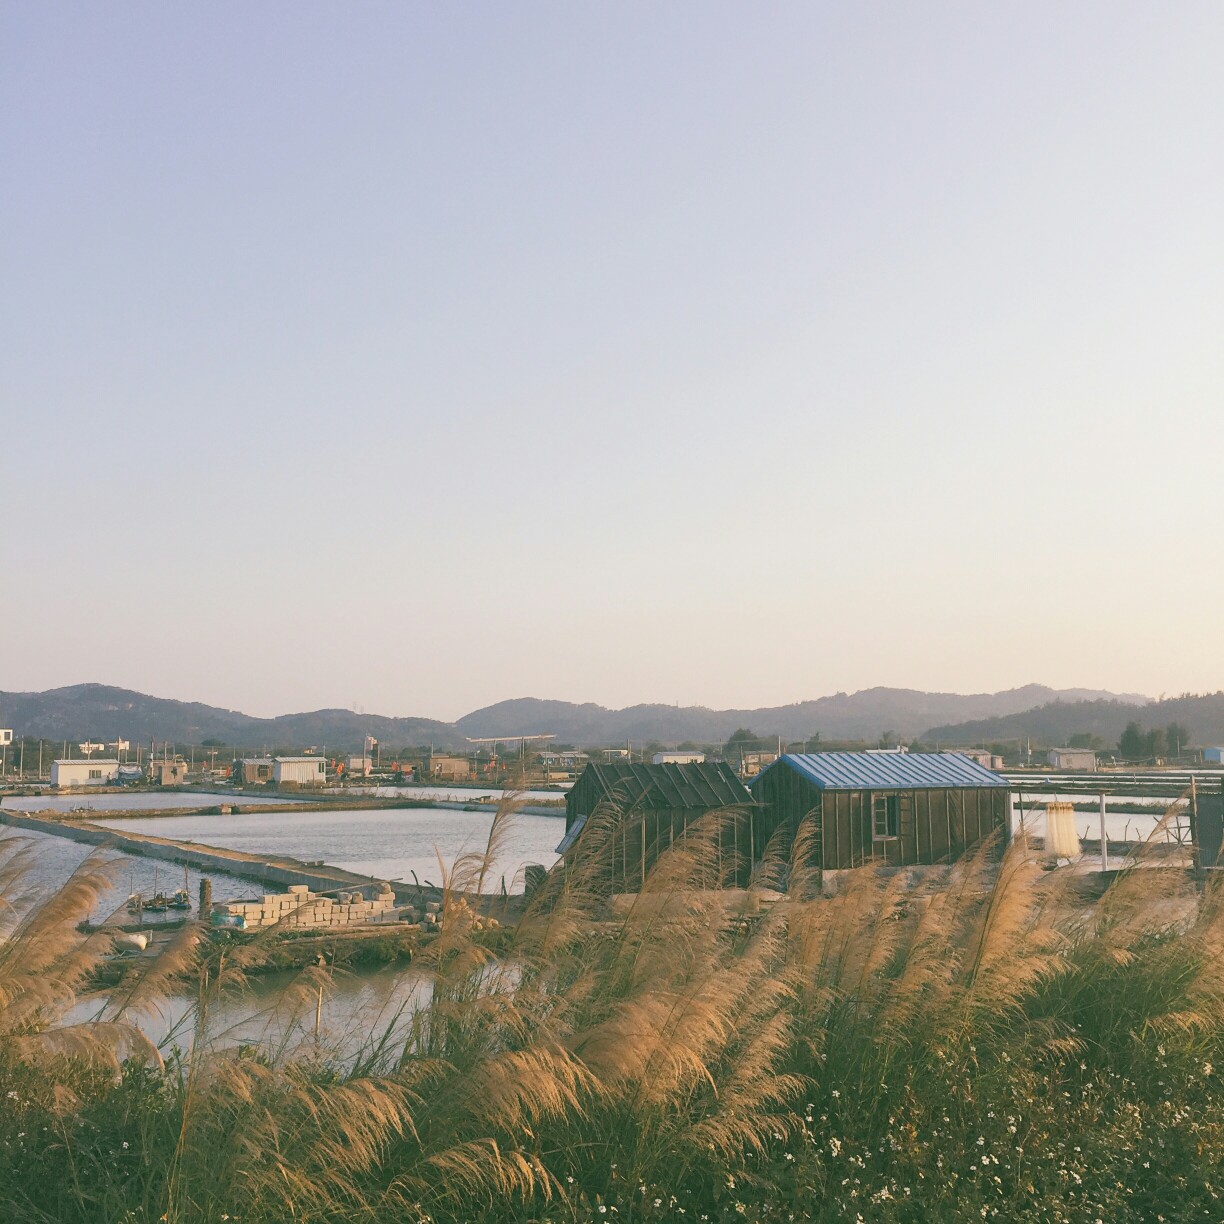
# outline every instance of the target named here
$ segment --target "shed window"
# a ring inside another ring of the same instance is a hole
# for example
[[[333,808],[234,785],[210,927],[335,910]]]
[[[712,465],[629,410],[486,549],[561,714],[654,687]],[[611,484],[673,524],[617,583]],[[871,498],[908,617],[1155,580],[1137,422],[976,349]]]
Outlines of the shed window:
[[[873,837],[878,840],[898,837],[898,805],[896,796],[882,795],[873,795],[872,800]]]
[[[94,769],[92,768],[88,770],[88,778],[91,780],[100,780],[102,777],[102,769]]]

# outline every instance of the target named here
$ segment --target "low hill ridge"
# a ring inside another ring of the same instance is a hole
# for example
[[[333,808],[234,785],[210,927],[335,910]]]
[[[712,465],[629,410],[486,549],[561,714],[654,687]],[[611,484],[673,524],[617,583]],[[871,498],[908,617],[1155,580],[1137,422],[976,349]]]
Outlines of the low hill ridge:
[[[454,723],[417,716],[396,717],[327,709],[260,718],[229,709],[158,697],[103,684],[82,684],[40,692],[0,692],[0,726],[12,727],[16,734],[68,741],[129,739],[135,743],[155,739],[193,745],[215,740],[252,749],[315,746],[357,751],[369,734],[388,747],[417,746],[464,747],[468,737],[554,733],[559,741],[587,745],[635,741],[718,743],[743,726],[763,735],[796,740],[819,734],[825,739],[875,739],[886,733],[912,739],[933,725],[987,725],[1032,710],[1065,703],[1104,702],[1130,712],[1149,699],[1139,695],[1028,685],[1002,692],[965,695],[880,687],[774,707],[720,710],[653,703],[613,710],[596,704],[525,698],[506,700],[465,715]]]

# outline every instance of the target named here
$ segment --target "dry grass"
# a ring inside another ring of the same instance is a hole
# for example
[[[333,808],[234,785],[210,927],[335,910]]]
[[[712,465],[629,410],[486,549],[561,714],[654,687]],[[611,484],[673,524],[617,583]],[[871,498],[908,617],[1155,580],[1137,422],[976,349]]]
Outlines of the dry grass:
[[[597,811],[569,863],[534,894],[512,936],[490,940],[458,898],[486,882],[514,816],[512,796],[498,809],[488,846],[444,869],[444,921],[416,964],[431,982],[395,1037],[370,1038],[377,1055],[354,1061],[313,1041],[235,1050],[211,1030],[218,1000],[242,984],[242,956],[206,971],[200,930],[189,925],[85,1026],[60,1024],[105,948],[74,930],[103,883],[94,861],[12,928],[0,948],[0,1077],[24,1129],[0,1129],[0,1217],[9,1220],[279,1221],[575,1219],[624,1218],[788,1218],[930,1218],[1089,1218],[1134,1206],[1116,1169],[1149,1142],[1131,1124],[1137,1108],[1177,1165],[1177,1193],[1197,1211],[1217,1193],[1209,1169],[1224,1156],[1219,1121],[1190,1132],[1192,1110],[1216,1102],[1214,1060],[1224,1063],[1224,903],[1215,884],[1199,892],[1186,874],[1144,865],[1141,852],[1096,906],[1086,906],[1020,842],[984,845],[955,865],[918,872],[856,872],[837,896],[821,896],[807,825],[769,845],[746,893],[712,894],[709,884],[736,871],[724,852],[731,813],[713,813],[661,855],[637,897],[615,912],[608,907],[608,853],[621,813]],[[133,1023],[187,978],[195,981],[194,1039],[162,1067]],[[327,971],[308,970],[277,1003],[288,1017],[303,1015],[330,986]],[[0,914],[22,886],[22,866],[10,851],[0,870]],[[1111,1147],[1091,1170],[1075,1156],[1099,1137]]]

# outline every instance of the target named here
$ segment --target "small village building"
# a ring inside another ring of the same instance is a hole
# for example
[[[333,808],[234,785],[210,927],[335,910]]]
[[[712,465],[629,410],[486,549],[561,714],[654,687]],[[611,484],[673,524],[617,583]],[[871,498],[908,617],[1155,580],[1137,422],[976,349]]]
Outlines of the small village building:
[[[1213,764],[1224,764],[1224,747],[1207,747],[1202,750],[1202,758],[1204,763]]]
[[[369,777],[373,771],[373,763],[372,758],[366,755],[348,755],[344,762],[345,772],[347,776]]]
[[[431,753],[427,763],[427,772],[431,777],[449,780],[456,780],[467,779],[471,773],[471,763],[466,757],[441,755]]]
[[[828,871],[875,865],[936,864],[952,860],[997,830],[1009,831],[1010,797],[1008,781],[960,753],[917,754],[913,753],[829,752],[810,754],[786,754],[749,783],[749,790],[762,807],[761,828],[765,837],[784,826],[795,830],[804,819],[816,821],[815,866]]]
[[[169,760],[156,759],[149,762],[148,769],[149,782],[153,785],[163,787],[179,786],[186,783],[188,766],[182,757]]]
[[[235,785],[244,786],[270,783],[273,779],[274,762],[272,757],[256,757],[236,759],[233,765],[232,778]]]
[[[51,767],[51,786],[63,788],[113,785],[118,780],[120,766],[117,759],[106,759],[97,758],[81,760],[53,760]]]
[[[719,832],[719,856],[736,869],[738,883],[744,883],[765,842],[760,840],[752,818],[755,802],[728,764],[707,762],[644,764],[615,761],[589,763],[566,796],[566,834],[557,850],[562,856],[578,845],[580,835],[592,816],[604,805],[615,812],[617,826],[608,849],[613,891],[635,891],[659,855],[695,822],[714,811],[728,810],[735,818],[725,837]]]
[[[958,748],[956,751],[986,768],[994,768],[995,757],[989,749],[975,748]]]
[[[652,757],[652,763],[656,765],[667,764],[700,764],[706,762],[706,754],[699,751],[673,750],[657,752]]]
[[[307,787],[324,785],[326,781],[326,760],[320,756],[304,756],[302,757],[278,757],[273,759],[273,780],[278,787],[291,786]]]
[[[778,754],[774,752],[756,751],[740,752],[740,773],[743,778],[754,777],[778,759]]]
[[[1097,767],[1096,755],[1094,751],[1082,749],[1060,748],[1050,749],[1047,755],[1047,763],[1051,768],[1063,770],[1090,771],[1095,771]]]
[[[549,768],[572,769],[584,765],[589,758],[587,753],[576,750],[546,750],[540,754],[541,764]]]

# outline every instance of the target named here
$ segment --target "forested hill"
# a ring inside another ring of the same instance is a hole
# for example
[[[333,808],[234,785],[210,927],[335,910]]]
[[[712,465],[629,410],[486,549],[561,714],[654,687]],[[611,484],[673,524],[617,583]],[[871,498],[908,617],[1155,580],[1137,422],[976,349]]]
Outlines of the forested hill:
[[[613,710],[597,705],[525,698],[502,702],[461,717],[456,725],[467,736],[551,732],[561,741],[579,744],[610,744],[631,741],[719,743],[741,728],[750,728],[760,735],[800,740],[819,733],[824,739],[876,739],[887,733],[910,739],[934,723],[1009,715],[1054,700],[1112,699],[1139,704],[1148,700],[1140,695],[1074,689],[1061,691],[1040,685],[1030,685],[1002,692],[966,695],[891,688],[874,688],[850,694],[842,693],[780,707],[722,710],[649,704]]]
[[[212,740],[253,749],[298,748],[314,745],[344,751],[360,749],[367,734],[390,746],[418,745],[457,746],[466,743],[453,724],[419,717],[394,718],[334,709],[259,718],[231,710],[151,696],[129,690],[96,684],[84,684],[36,693],[0,692],[0,726],[13,728],[16,734],[71,742],[89,738],[100,741],[127,739],[135,744],[154,739],[196,745]]]
[[[1115,746],[1128,722],[1137,720],[1144,729],[1163,728],[1175,722],[1188,728],[1194,745],[1207,746],[1224,744],[1224,692],[1207,695],[1179,697],[1152,702],[1140,708],[1114,700],[1071,702],[1051,702],[1036,708],[1007,715],[931,727],[921,737],[924,741],[950,746],[998,742],[1031,738],[1034,745],[1057,746],[1066,744],[1070,737],[1083,734],[1095,735],[1107,744]]]
[[[467,747],[467,737],[553,733],[561,744],[607,745],[626,741],[713,744],[723,741],[740,728],[793,741],[810,738],[875,740],[886,734],[910,740],[936,723],[949,727],[993,726],[1036,706],[1057,710],[1089,698],[1084,707],[1117,706],[1120,728],[1143,697],[1031,685],[998,693],[963,695],[881,687],[778,707],[721,710],[661,705],[638,705],[623,709],[529,698],[506,701],[466,715],[453,724],[421,717],[388,717],[334,708],[262,719],[233,710],[151,696],[112,686],[84,684],[37,693],[0,692],[0,726],[13,728],[16,734],[71,742],[124,738],[136,743],[153,739],[198,745],[210,740],[252,749],[324,746],[341,751],[358,749],[369,734],[389,748],[410,746]]]

